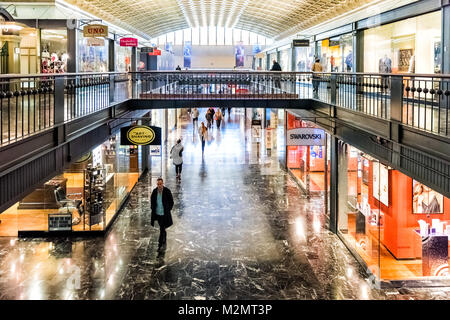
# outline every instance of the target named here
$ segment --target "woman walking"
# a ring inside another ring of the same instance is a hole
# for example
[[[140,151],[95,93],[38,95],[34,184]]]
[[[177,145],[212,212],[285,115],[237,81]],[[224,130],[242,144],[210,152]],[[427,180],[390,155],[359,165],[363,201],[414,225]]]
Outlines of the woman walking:
[[[178,139],[177,142],[172,148],[170,152],[170,157],[173,161],[174,166],[175,164],[176,176],[177,180],[181,180],[182,162],[183,164],[182,153],[184,149],[184,148],[181,143],[181,139]]]
[[[222,112],[221,112],[220,108],[218,108],[215,114],[215,117],[217,128],[220,129],[221,122],[223,118]]]
[[[205,127],[204,122],[202,122],[200,127],[199,128],[199,134],[202,145],[202,157],[204,153],[205,144],[208,138],[208,130],[206,126]]]

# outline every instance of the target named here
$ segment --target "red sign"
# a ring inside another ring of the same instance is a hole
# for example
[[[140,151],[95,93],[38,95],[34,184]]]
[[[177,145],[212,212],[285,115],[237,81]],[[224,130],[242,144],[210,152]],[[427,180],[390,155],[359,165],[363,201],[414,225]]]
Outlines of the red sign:
[[[138,45],[138,40],[135,38],[121,38],[120,41],[120,46],[131,47],[137,47]]]
[[[149,52],[148,55],[153,56],[161,55],[161,50],[155,49],[154,48],[153,52]]]

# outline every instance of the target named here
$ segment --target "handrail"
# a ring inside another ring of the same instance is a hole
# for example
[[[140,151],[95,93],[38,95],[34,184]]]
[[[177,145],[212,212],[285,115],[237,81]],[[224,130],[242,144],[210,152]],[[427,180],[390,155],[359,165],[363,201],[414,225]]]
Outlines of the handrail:
[[[65,77],[69,76],[98,75],[107,75],[124,74],[128,74],[128,72],[83,72],[81,73],[58,73],[36,74],[4,74],[0,75],[0,80],[3,79],[17,79],[30,78],[51,77]]]
[[[134,74],[157,73],[184,74],[182,73],[191,74],[218,74],[222,73],[231,74],[266,74],[264,73],[273,74],[302,74],[309,75],[307,74],[330,75],[343,75],[348,76],[352,75],[383,76],[414,77],[444,78],[450,78],[450,74],[426,74],[404,73],[386,73],[364,72],[324,72],[302,71],[271,71],[253,70],[249,71],[233,70],[205,70],[183,70],[179,71],[173,70],[157,70],[135,71],[130,71],[127,73]]]

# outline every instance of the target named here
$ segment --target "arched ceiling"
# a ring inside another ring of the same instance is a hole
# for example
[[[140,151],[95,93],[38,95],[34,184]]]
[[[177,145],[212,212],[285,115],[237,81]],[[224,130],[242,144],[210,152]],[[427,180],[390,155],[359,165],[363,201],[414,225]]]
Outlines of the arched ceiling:
[[[221,26],[251,31],[277,40],[323,22],[366,4],[373,2],[375,0],[136,0],[132,2],[128,0],[64,0],[68,3],[74,5],[99,17],[122,26],[126,25],[139,30],[153,38],[169,32],[191,27],[206,26]]]

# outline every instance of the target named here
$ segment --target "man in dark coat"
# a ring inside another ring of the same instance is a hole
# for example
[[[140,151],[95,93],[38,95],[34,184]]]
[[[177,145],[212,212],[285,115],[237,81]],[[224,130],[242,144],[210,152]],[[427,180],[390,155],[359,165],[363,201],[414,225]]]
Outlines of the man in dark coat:
[[[172,194],[170,190],[166,187],[164,187],[164,183],[162,178],[157,178],[157,188],[154,189],[151,195],[151,225],[154,226],[154,221],[157,220],[160,227],[160,234],[159,239],[158,252],[164,251],[166,248],[166,228],[170,227],[173,223],[171,213],[174,203]]]
[[[275,60],[273,60],[273,64],[271,69],[269,70],[272,71],[282,71],[280,64]],[[281,85],[280,78],[277,74],[277,76],[274,75],[273,77],[275,86],[276,88],[280,88],[281,90]]]
[[[273,64],[271,70],[269,71],[282,71],[280,64],[275,60],[273,60]]]

